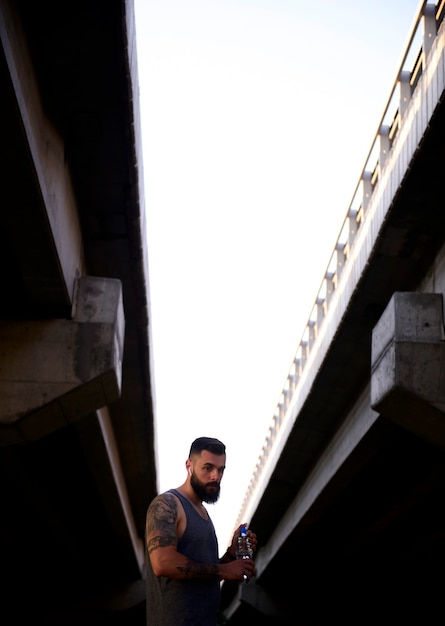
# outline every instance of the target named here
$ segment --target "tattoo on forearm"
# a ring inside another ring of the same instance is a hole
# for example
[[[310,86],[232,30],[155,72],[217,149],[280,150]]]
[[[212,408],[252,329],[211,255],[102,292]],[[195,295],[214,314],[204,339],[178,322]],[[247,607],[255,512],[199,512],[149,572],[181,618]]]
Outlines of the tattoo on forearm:
[[[189,560],[188,560],[186,566],[178,566],[178,571],[180,571],[188,578],[203,578],[213,579],[219,577],[218,570],[218,565],[212,564],[199,563]]]

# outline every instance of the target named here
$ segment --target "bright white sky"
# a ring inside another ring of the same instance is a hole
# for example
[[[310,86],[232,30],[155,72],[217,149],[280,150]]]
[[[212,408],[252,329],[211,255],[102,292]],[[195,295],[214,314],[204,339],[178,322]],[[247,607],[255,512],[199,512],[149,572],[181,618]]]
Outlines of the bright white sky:
[[[144,160],[145,199],[147,218],[155,384],[159,490],[178,486],[185,480],[185,463],[192,440],[201,435],[219,437],[227,446],[227,466],[218,503],[208,507],[217,531],[221,553],[227,545],[292,362],[310,314],[389,95],[420,2],[414,0],[135,0]]]

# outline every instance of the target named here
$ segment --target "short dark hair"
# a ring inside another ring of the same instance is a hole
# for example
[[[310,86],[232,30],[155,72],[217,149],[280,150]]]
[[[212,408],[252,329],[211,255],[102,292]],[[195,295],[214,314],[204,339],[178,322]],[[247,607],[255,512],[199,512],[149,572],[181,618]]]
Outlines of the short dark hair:
[[[189,457],[194,453],[200,454],[204,449],[213,453],[219,455],[225,454],[225,445],[219,440],[215,438],[205,437],[200,437],[195,439],[191,445]]]

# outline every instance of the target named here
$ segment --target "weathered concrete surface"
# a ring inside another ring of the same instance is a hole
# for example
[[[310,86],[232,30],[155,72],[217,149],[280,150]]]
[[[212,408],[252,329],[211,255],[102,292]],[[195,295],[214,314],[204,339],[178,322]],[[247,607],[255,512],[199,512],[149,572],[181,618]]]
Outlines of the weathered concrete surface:
[[[125,322],[123,308],[121,284],[119,280],[93,277],[84,277],[78,280],[74,297],[73,319],[0,321],[0,393],[3,401],[0,407],[1,441],[3,445],[22,439],[28,441],[37,439],[71,422],[79,420],[92,412],[117,400],[120,394]]]
[[[425,439],[438,445],[445,446],[445,344],[443,340],[443,326],[442,295],[431,293],[399,293],[394,294],[372,334],[371,391],[371,404],[372,408]]]

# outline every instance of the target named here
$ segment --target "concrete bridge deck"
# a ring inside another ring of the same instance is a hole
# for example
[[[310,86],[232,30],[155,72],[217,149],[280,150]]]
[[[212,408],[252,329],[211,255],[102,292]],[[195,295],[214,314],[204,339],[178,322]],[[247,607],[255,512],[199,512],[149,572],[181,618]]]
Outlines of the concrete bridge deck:
[[[2,208],[0,257],[3,280],[0,307],[0,542],[0,623],[5,624],[145,624],[144,533],[146,506],[157,491],[154,443],[154,393],[151,363],[151,328],[144,199],[141,173],[137,67],[133,4],[119,0],[76,2],[0,0],[0,148]]]
[[[421,2],[404,55],[337,242],[283,388],[237,521],[247,520],[260,538],[256,584],[236,589],[224,583],[225,609],[230,624],[304,624],[413,622],[433,624],[445,618],[440,599],[443,577],[439,570],[445,547],[445,519],[442,501],[445,487],[444,424],[444,388],[442,375],[445,214],[443,190],[445,119],[444,3],[431,4]]]

